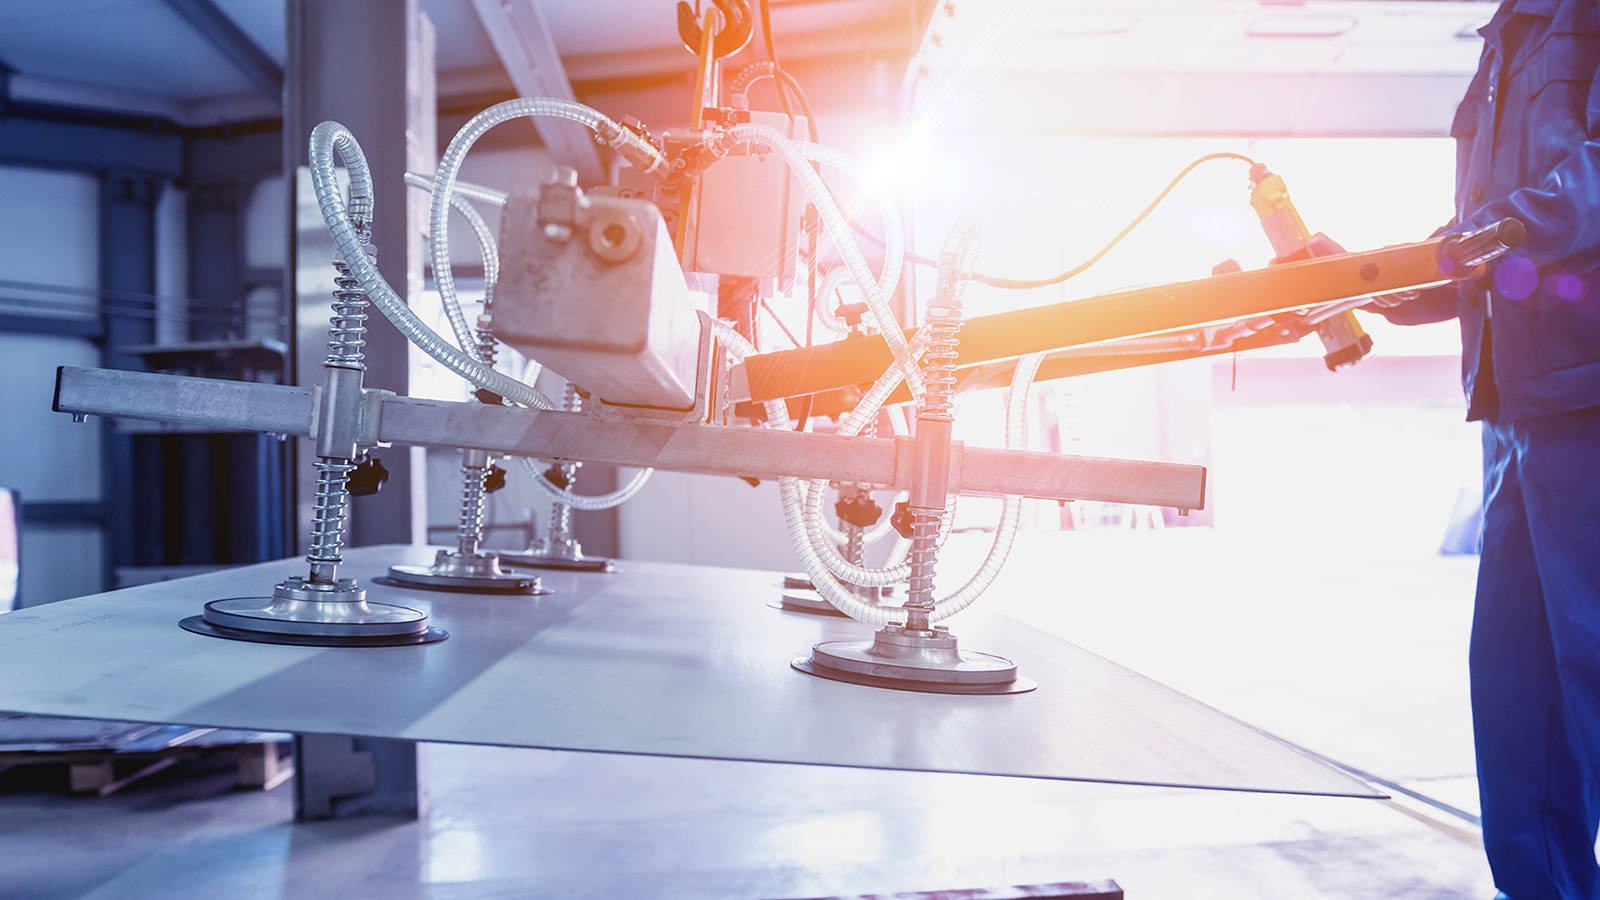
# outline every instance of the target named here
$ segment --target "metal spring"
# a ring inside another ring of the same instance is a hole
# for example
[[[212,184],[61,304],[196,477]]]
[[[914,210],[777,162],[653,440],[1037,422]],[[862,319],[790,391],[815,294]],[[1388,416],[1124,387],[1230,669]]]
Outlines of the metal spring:
[[[924,372],[925,386],[924,405],[918,416],[948,421],[953,418],[953,398],[956,381],[955,370],[962,318],[960,309],[935,305],[928,310],[924,327],[929,328],[930,340],[924,359]]]
[[[486,492],[486,482],[492,467],[490,463],[480,466],[468,465],[464,463],[461,468],[463,479],[460,514],[458,522],[458,549],[462,556],[476,555],[481,540],[485,516]]]
[[[843,554],[846,561],[855,566],[863,566],[865,562],[865,544],[864,537],[865,529],[846,523],[844,530],[846,537],[846,543],[843,549]],[[879,595],[877,589],[845,582],[845,587],[858,596],[871,599],[875,601]]]
[[[550,531],[551,540],[569,539],[572,535],[572,506],[558,500],[552,504]],[[570,412],[578,412],[582,410],[583,400],[575,384],[568,382],[564,388],[563,399],[563,408]],[[572,490],[575,485],[576,474],[582,463],[574,462],[562,463],[561,469],[568,491]]]
[[[911,512],[912,520],[912,534],[908,560],[910,569],[907,588],[909,597],[904,605],[908,612],[907,627],[922,630],[929,629],[928,615],[935,609],[934,580],[938,551],[938,538],[941,516],[938,512],[923,511],[912,508]]]
[[[571,537],[572,531],[572,508],[567,504],[557,501],[552,506],[550,529],[549,533],[552,540],[563,540]]]
[[[358,279],[354,277],[348,265],[341,259],[334,262],[336,273],[328,344],[329,352],[324,364],[348,368],[364,369],[364,352],[368,299]]]
[[[317,479],[313,504],[310,544],[307,560],[310,565],[312,581],[332,584],[337,567],[342,560],[342,554],[349,496],[346,490],[347,475],[357,467],[352,461],[322,457],[317,462]]]
[[[845,559],[853,565],[862,566],[864,558],[864,529],[853,525],[845,525],[846,543],[843,554]]]
[[[492,368],[495,364],[497,353],[497,343],[492,331],[492,319],[487,313],[478,317],[474,331],[476,356],[484,365]]]
[[[971,273],[977,251],[976,226],[972,220],[963,218],[952,230],[941,253],[936,301],[930,305],[924,327],[930,332],[929,346],[924,358],[925,395],[918,421],[953,421],[953,403],[955,384],[955,365],[963,319],[961,294]],[[929,510],[913,506],[910,510],[912,523],[911,547],[908,553],[909,570],[906,629],[929,630],[935,605],[934,580],[938,551],[938,537],[943,510]]]

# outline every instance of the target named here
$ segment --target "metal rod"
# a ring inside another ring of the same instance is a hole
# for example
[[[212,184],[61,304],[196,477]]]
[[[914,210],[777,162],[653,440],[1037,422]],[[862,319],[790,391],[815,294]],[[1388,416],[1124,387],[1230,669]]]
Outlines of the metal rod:
[[[756,478],[799,477],[909,489],[912,483],[911,439],[856,438],[732,426],[656,424],[598,418],[585,414],[406,398],[368,390],[361,441],[484,450],[495,454]],[[310,436],[313,394],[302,388],[65,366],[59,370],[55,409],[61,411]],[[955,493],[1023,496],[1059,500],[1092,500],[1189,509],[1204,508],[1205,469],[1199,466],[969,447],[955,443],[951,461],[951,490]]]
[[[1128,290],[965,320],[956,366],[960,369],[1024,355],[1166,332],[1445,283],[1453,279],[1440,271],[1438,260],[1444,240],[1432,241],[1220,275],[1198,280]],[[894,362],[881,336],[851,338],[814,347],[751,355],[744,362],[744,391],[734,399],[760,401],[802,395],[871,382]]]

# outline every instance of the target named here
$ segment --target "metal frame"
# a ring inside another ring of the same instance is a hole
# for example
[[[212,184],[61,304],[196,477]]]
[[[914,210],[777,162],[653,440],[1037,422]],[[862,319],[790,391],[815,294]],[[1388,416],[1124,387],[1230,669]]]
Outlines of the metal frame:
[[[572,100],[575,96],[549,28],[535,0],[473,0],[473,6],[518,95],[526,97],[551,97]],[[533,123],[555,162],[576,169],[585,183],[603,182],[606,175],[596,145],[585,128],[556,119],[540,118]]]
[[[1439,271],[1439,255],[1448,239],[1437,239],[1389,248],[1214,276],[1203,279],[1116,292],[965,320],[961,329],[957,366],[963,369],[1037,352],[1048,352],[1147,335],[1167,333],[1217,323],[1260,317],[1307,307],[1432,286],[1453,280]],[[871,382],[894,362],[882,337],[855,337],[819,346],[751,355],[744,362],[742,385],[736,374],[735,399],[769,400],[815,393]]]
[[[142,129],[110,116],[85,115],[80,111],[66,111],[65,116],[24,106],[8,109],[0,119],[0,162],[20,166],[94,173],[114,171],[160,179],[175,179],[183,175],[183,135],[179,129],[151,127],[149,120],[144,120]]]
[[[914,475],[912,440],[848,437],[748,427],[624,421],[584,414],[415,399],[369,389],[364,392],[359,441],[484,450],[495,454],[756,478],[805,477],[909,488]],[[58,412],[159,420],[310,436],[318,389],[62,366],[59,371],[54,407]],[[1205,506],[1205,470],[1199,466],[968,447],[956,441],[951,456],[949,487],[955,492],[1130,503],[1190,510]]]

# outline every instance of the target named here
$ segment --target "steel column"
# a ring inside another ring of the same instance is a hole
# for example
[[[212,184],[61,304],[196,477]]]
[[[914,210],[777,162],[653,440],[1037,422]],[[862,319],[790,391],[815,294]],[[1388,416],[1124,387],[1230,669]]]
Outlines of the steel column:
[[[155,209],[162,183],[142,174],[108,174],[101,177],[99,189],[99,283],[101,290],[134,292],[151,295],[155,292],[156,223]],[[110,512],[104,533],[103,583],[109,589],[115,566],[133,564],[135,542],[140,531],[134,513],[146,518],[160,515],[160,509],[136,509],[133,500],[134,486],[145,480],[144,473],[135,471],[132,437],[117,433],[110,422],[101,423],[103,452],[101,498]],[[121,352],[121,348],[152,343],[155,337],[155,320],[142,317],[107,315],[102,317],[103,346],[102,358],[109,367],[122,369],[142,367],[141,359]]]
[[[371,166],[377,201],[373,236],[380,272],[403,299],[416,295],[422,282],[420,235],[424,232],[425,202],[410,202],[402,177],[408,167],[431,170],[434,156],[431,51],[425,45],[417,0],[350,0],[338,3],[292,0],[287,3],[288,57],[284,114],[284,158],[288,183],[289,260],[286,272],[296,384],[320,382],[333,277],[330,257],[298,279],[296,267],[301,243],[296,186],[307,157],[307,139],[313,126],[329,118],[344,123],[357,137]],[[356,503],[350,536],[353,545],[412,540],[422,493],[413,483],[413,466],[408,452],[391,452],[382,458],[391,475],[385,490]],[[367,385],[405,393],[410,359],[407,340],[374,314],[366,344]],[[303,445],[293,475],[305,483],[307,450]],[[309,497],[303,487],[299,493],[303,506]]]
[[[331,256],[300,279],[302,223],[314,234],[319,222],[301,223],[300,184],[308,159],[307,140],[312,128],[323,120],[339,120],[357,136],[371,168],[377,204],[373,233],[381,275],[406,300],[420,293],[422,282],[421,236],[425,231],[425,197],[411,198],[402,177],[408,168],[432,172],[436,153],[432,27],[419,12],[418,0],[287,0],[287,60],[284,99],[284,161],[287,190],[288,251],[284,284],[290,323],[292,381],[308,385],[320,382],[333,277]],[[301,736],[297,802],[299,816],[398,815],[416,817],[421,806],[418,747],[407,740],[358,742],[350,738]],[[421,456],[402,448],[382,456],[391,476],[383,491],[355,502],[349,535],[354,545],[423,539]],[[375,314],[366,338],[366,385],[405,393],[408,385],[409,349],[406,339]],[[325,802],[316,785],[337,778],[349,755],[363,753],[381,785],[381,802]],[[308,509],[310,446],[302,442],[291,472],[302,488],[292,494]],[[317,753],[310,748],[330,742],[350,742],[348,751]]]
[[[420,752],[416,743],[411,741],[324,734],[299,734],[294,738],[296,819],[305,821],[366,816],[417,818],[425,809],[426,794],[419,789]]]
[[[187,226],[189,295],[203,303],[206,310],[238,316],[233,320],[196,316],[189,326],[189,339],[197,341],[247,337],[244,315],[242,205],[248,194],[248,185],[225,182],[193,184],[189,192]],[[230,334],[237,327],[239,334]]]

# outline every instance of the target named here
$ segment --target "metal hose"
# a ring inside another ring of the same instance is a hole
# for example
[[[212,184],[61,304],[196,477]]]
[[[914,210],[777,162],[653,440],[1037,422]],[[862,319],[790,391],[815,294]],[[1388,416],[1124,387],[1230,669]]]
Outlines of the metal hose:
[[[313,130],[310,140],[311,173],[320,209],[341,256],[359,279],[368,297],[402,334],[442,365],[475,385],[489,390],[519,405],[548,409],[553,406],[548,399],[528,385],[485,366],[450,344],[418,318],[381,275],[362,250],[363,242],[357,237],[351,214],[357,199],[355,189],[348,208],[334,175],[334,157],[338,157],[351,173],[352,187],[360,177],[370,185],[370,174],[363,154],[353,135],[341,124],[329,121],[321,123]],[[365,206],[370,212],[370,197]]]

